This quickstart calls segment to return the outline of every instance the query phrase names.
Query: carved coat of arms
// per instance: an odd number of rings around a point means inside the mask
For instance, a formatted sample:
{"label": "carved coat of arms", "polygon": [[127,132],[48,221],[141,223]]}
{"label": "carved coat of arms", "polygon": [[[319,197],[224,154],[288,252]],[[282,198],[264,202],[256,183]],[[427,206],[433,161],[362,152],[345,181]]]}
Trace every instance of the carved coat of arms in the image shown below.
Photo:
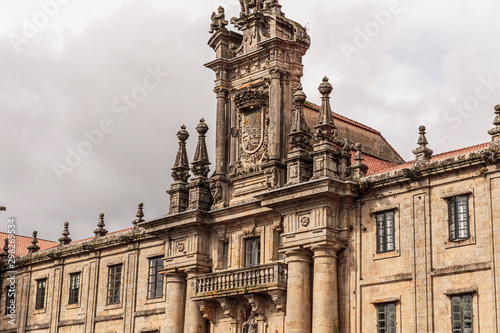
{"label": "carved coat of arms", "polygon": [[268,140],[267,136],[268,128],[268,119],[269,113],[268,106],[268,91],[261,89],[250,89],[235,95],[234,100],[239,112],[239,147],[240,145],[239,159],[242,164],[255,163],[262,159],[267,150]]}

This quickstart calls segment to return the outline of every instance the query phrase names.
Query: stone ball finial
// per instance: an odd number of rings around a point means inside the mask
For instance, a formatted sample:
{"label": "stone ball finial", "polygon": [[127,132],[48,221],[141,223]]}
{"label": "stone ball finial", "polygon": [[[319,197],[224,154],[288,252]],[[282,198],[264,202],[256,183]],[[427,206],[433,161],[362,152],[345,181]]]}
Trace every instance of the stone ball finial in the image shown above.
{"label": "stone ball finial", "polygon": [[200,123],[197,125],[196,130],[200,135],[205,135],[209,129],[208,125],[205,123],[205,119],[203,117],[201,120],[200,118]]}
{"label": "stone ball finial", "polygon": [[500,113],[500,105],[496,105],[495,108],[495,113]]}
{"label": "stone ball finial", "polygon": [[181,129],[177,134],[178,139],[182,142],[184,142],[189,138],[189,134],[186,129],[186,126],[182,124]]}
{"label": "stone ball finial", "polygon": [[333,87],[329,82],[328,76],[327,78],[326,75],[323,79],[323,81],[320,85],[318,89],[321,94],[324,95],[329,95],[333,91]]}
{"label": "stone ball finial", "polygon": [[362,150],[362,143],[359,143],[359,142],[355,144],[355,150],[358,151]]}
{"label": "stone ball finial", "polygon": [[69,222],[65,222],[64,225],[64,227],[69,227]]}
{"label": "stone ball finial", "polygon": [[293,102],[295,103],[299,103],[301,104],[305,102],[307,98],[306,94],[303,92],[302,87],[301,85],[294,94],[293,97]]}
{"label": "stone ball finial", "polygon": [[420,134],[426,134],[426,127],[422,125],[419,127],[419,130]]}

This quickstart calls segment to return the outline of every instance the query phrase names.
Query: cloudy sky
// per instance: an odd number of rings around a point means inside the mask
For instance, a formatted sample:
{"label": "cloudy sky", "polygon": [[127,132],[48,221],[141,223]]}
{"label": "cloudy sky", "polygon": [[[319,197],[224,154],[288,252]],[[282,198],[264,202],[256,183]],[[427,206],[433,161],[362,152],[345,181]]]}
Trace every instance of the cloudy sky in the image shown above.
{"label": "cloudy sky", "polygon": [[[100,213],[105,212],[108,231],[130,227],[139,202],[144,202],[146,220],[167,214],[170,176],[177,146],[175,134],[183,123],[191,134],[187,149],[192,159],[196,142],[194,129],[202,116],[211,128],[208,139],[212,159],[215,124],[215,96],[212,91],[214,74],[202,66],[215,58],[208,46],[210,15],[220,5],[224,5],[228,18],[239,14],[239,2],[235,0],[202,0],[184,1],[162,0],[0,0],[0,64],[2,71],[0,82],[0,152],[0,204],[9,210],[0,213],[0,231],[7,231],[7,217],[17,218],[17,233],[27,235],[37,228],[40,238],[58,240],[64,222],[69,221],[73,240],[92,236]],[[320,103],[317,87],[326,74],[334,85],[332,104],[335,111],[379,130],[405,159],[412,159],[411,150],[416,147],[418,125],[426,124],[432,149],[437,153],[489,141],[488,130],[492,128],[494,106],[500,103],[500,26],[496,20],[500,15],[500,3],[496,0],[385,1],[377,0],[308,0],[280,0],[286,16],[307,26],[313,43],[305,59],[304,89],[310,101]],[[141,98],[138,103],[125,99],[133,92]],[[85,156],[75,156],[75,151],[83,151]]]}

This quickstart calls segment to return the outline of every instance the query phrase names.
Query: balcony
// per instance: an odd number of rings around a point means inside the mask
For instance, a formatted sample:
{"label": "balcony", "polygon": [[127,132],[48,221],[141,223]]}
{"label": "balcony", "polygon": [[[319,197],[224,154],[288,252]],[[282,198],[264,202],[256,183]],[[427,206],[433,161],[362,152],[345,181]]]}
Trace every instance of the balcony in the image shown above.
{"label": "balcony", "polygon": [[286,290],[287,284],[287,265],[282,263],[273,263],[271,264],[262,265],[240,269],[213,273],[197,276],[194,281],[194,293],[193,298],[199,300],[207,299],[230,296],[242,295],[252,293],[263,293],[276,290]]}

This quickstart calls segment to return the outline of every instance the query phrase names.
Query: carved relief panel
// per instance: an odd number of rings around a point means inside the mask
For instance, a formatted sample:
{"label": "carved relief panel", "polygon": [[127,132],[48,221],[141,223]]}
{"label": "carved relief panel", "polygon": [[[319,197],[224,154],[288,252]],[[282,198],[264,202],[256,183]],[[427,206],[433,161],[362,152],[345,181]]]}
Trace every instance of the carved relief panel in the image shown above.
{"label": "carved relief panel", "polygon": [[238,139],[238,151],[236,165],[230,166],[230,176],[237,176],[254,173],[260,171],[260,164],[268,159],[269,104],[269,93],[264,87],[259,89],[249,89],[235,94],[233,99],[237,109]]}

